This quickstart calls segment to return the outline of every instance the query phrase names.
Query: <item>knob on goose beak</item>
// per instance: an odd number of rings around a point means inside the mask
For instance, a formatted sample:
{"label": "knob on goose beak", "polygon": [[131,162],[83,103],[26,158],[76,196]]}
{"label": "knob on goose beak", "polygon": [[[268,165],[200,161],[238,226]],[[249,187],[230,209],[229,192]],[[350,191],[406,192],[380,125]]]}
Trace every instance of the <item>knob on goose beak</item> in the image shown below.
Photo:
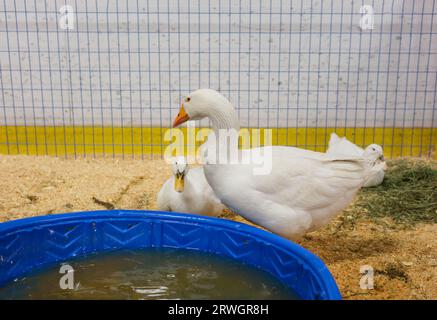
{"label": "knob on goose beak", "polygon": [[186,112],[184,108],[184,107],[183,103],[180,108],[179,112],[175,119],[173,123],[173,128],[174,128],[185,122],[189,120],[190,118]]}

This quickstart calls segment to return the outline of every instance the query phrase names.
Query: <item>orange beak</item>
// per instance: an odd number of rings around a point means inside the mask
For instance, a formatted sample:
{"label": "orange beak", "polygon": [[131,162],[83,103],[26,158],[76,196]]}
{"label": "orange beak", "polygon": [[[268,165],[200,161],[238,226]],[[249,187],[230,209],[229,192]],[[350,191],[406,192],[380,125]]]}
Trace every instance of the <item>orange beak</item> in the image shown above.
{"label": "orange beak", "polygon": [[180,108],[179,112],[173,123],[173,128],[174,128],[187,121],[190,119],[184,108],[183,103]]}

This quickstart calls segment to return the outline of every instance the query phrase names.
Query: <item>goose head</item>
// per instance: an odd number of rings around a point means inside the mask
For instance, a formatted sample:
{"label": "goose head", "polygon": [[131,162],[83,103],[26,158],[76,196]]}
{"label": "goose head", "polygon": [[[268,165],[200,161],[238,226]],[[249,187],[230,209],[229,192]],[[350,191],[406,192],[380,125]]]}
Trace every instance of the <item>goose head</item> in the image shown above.
{"label": "goose head", "polygon": [[173,123],[173,127],[176,127],[189,120],[200,120],[208,117],[211,120],[213,129],[234,129],[239,130],[239,122],[234,108],[228,99],[218,92],[212,89],[199,89],[192,92],[187,96],[184,99],[182,103],[178,114]]}
{"label": "goose head", "polygon": [[368,146],[367,146],[365,150],[364,151],[364,157],[373,161],[378,161],[376,160],[385,161],[383,153],[383,150],[381,146],[376,144],[372,144]]}
{"label": "goose head", "polygon": [[172,167],[173,173],[175,178],[174,183],[174,188],[176,192],[182,193],[184,190],[184,180],[186,175],[187,175],[189,168],[187,163],[184,157],[176,157],[173,162]]}

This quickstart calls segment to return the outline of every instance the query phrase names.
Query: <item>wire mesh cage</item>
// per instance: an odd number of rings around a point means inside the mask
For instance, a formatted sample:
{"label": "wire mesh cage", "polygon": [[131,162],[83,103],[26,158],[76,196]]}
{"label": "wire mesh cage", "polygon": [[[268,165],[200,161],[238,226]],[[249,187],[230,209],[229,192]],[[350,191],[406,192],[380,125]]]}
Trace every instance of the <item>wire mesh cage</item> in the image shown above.
{"label": "wire mesh cage", "polygon": [[[242,127],[273,129],[273,144],[291,145],[321,151],[326,149],[330,133],[335,132],[362,146],[374,142],[383,145],[387,157],[410,156],[434,157],[437,135],[435,106],[437,77],[437,29],[434,17],[437,11],[435,0],[410,1],[392,0],[352,1],[331,0],[209,1],[178,0],[150,1],[21,0],[11,1],[2,0],[0,4],[0,80],[2,113],[0,117],[0,153],[68,156],[161,156],[166,143],[163,137],[177,111],[182,97],[197,88],[208,87],[218,90],[230,99],[236,107]],[[200,126],[208,126],[208,121],[202,121]]]}

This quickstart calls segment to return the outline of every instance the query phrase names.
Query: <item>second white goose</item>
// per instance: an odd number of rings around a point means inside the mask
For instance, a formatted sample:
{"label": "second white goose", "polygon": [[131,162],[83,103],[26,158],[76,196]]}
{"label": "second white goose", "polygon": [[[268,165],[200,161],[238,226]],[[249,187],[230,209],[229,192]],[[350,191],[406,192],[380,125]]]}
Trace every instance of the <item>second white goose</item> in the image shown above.
{"label": "second white goose", "polygon": [[173,159],[172,167],[173,175],[164,184],[158,194],[157,201],[158,210],[168,211],[172,211],[212,216],[217,216],[221,214],[224,208],[219,199],[215,196],[213,191],[206,180],[202,167],[198,167],[190,169],[184,157],[177,157]]}
{"label": "second white goose", "polygon": [[340,138],[336,133],[332,133],[330,138],[329,145],[328,149],[326,153],[333,156],[338,155],[346,155],[365,156],[374,152],[379,154],[378,160],[374,163],[362,187],[374,187],[379,185],[383,182],[387,166],[383,156],[383,151],[382,147],[376,144],[372,144],[363,149],[348,140],[344,137]]}

